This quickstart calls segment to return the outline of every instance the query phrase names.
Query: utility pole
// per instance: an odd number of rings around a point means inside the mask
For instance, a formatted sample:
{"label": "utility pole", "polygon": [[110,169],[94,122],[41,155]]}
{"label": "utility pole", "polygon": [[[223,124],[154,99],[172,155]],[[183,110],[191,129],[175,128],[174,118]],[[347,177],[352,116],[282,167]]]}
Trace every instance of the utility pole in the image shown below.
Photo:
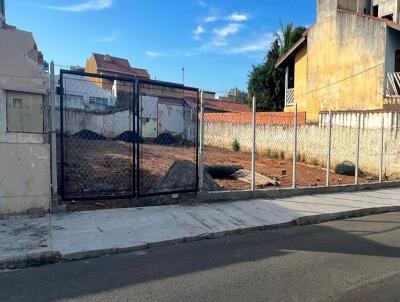
{"label": "utility pole", "polygon": [[185,85],[185,67],[182,67],[182,84]]}

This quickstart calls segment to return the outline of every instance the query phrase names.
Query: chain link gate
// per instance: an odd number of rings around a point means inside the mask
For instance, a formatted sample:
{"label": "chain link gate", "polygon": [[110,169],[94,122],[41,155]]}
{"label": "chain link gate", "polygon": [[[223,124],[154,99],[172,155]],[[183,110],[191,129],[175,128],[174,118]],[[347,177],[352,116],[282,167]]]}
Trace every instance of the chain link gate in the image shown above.
{"label": "chain link gate", "polygon": [[[198,191],[198,90],[177,84],[131,78],[109,76],[75,71],[61,70],[60,74],[57,107],[59,119],[57,129],[59,188],[62,200],[69,201],[128,199],[145,196],[151,196]],[[190,97],[184,96],[189,92]]]}

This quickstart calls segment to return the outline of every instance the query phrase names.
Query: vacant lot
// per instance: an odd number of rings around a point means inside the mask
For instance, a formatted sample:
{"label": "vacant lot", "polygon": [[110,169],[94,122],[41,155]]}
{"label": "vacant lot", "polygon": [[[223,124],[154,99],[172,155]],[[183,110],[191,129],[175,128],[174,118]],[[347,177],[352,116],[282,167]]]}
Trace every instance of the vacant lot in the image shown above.
{"label": "vacant lot", "polygon": [[[66,152],[66,177],[65,181],[67,194],[76,195],[95,195],[101,192],[107,194],[132,194],[135,180],[134,167],[135,150],[132,144],[116,141],[93,141],[71,138],[65,140]],[[187,160],[195,162],[196,153],[194,148],[184,147],[163,146],[150,144],[142,144],[140,148],[139,163],[140,167],[139,184],[142,192],[155,189],[176,160]],[[257,156],[256,171],[261,174],[279,181],[278,187],[286,188],[292,186],[292,161],[283,159],[271,159],[264,156]],[[206,147],[205,161],[207,165],[239,165],[246,169],[251,170],[251,157],[249,153],[239,152],[213,147]],[[321,186],[325,184],[326,173],[324,169],[302,163],[297,163],[297,184],[302,187]],[[230,178],[225,179],[215,179],[222,190],[241,189],[249,188],[249,184]],[[354,177],[339,175],[331,173],[331,185],[354,184]],[[367,180],[362,178],[361,183]]]}

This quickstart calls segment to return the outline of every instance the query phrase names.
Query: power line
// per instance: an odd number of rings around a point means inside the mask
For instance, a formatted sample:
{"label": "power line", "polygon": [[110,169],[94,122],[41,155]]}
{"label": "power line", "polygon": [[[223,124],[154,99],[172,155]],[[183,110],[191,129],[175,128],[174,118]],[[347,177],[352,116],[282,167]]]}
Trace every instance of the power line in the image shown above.
{"label": "power line", "polygon": [[322,90],[326,89],[341,83],[353,78],[354,78],[360,75],[377,68],[384,65],[381,62],[380,64],[364,70],[355,74],[349,76],[335,82],[329,84],[325,86],[311,90],[296,96],[296,97],[300,97],[306,95]]}

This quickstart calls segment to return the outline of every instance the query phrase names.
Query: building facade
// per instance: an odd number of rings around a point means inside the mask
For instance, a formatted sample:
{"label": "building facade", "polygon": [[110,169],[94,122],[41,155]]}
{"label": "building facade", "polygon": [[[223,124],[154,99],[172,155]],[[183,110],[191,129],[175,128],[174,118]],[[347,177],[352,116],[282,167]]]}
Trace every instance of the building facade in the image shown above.
{"label": "building facade", "polygon": [[338,111],[398,109],[400,96],[400,47],[399,0],[317,0],[317,19],[315,24],[307,30],[303,36],[277,63],[277,67],[285,70],[286,77],[285,84],[285,111],[289,112],[294,110],[294,104],[298,104],[298,110],[306,112],[308,120],[317,121],[320,112],[332,110]]}
{"label": "building facade", "polygon": [[5,22],[4,0],[0,0],[0,7],[0,139],[0,214],[22,213],[31,208],[42,208],[48,211],[50,204],[50,148],[47,135],[47,122],[46,113],[49,86],[48,75],[42,71],[43,56],[38,50],[32,33],[16,29]]}

